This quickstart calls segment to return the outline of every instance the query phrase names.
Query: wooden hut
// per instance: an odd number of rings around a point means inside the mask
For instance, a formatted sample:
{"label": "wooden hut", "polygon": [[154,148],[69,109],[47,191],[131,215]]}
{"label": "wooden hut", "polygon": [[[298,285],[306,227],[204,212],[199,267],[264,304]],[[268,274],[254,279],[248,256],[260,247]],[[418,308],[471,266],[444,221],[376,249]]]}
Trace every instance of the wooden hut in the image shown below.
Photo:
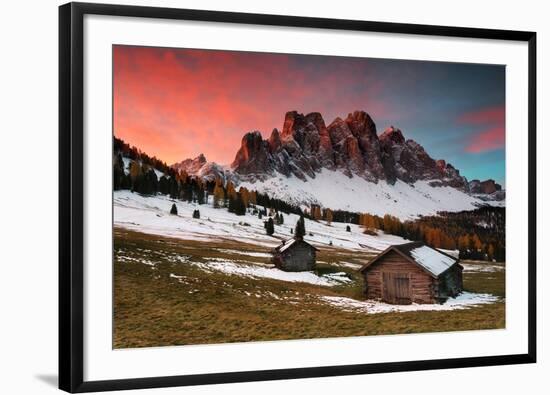
{"label": "wooden hut", "polygon": [[278,268],[285,271],[310,271],[315,269],[316,255],[317,249],[305,241],[301,238],[293,238],[284,241],[272,251],[272,263]]}
{"label": "wooden hut", "polygon": [[360,270],[364,277],[365,291],[367,299],[378,299],[392,304],[431,303],[443,303],[447,298],[456,296],[461,292],[463,287],[462,274],[463,269],[457,258],[419,242],[413,242],[399,245],[392,245],[363,266]]}

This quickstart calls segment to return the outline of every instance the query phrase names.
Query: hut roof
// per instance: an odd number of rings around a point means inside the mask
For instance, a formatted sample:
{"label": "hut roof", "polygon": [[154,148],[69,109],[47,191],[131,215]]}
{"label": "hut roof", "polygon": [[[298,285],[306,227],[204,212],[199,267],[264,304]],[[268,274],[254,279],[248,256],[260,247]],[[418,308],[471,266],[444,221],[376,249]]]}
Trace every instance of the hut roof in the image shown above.
{"label": "hut roof", "polygon": [[277,252],[283,252],[299,241],[304,243],[306,244],[315,250],[318,251],[318,249],[303,240],[304,239],[290,238],[292,239],[283,240],[281,244],[275,248],[276,253]]}
{"label": "hut roof", "polygon": [[436,278],[457,263],[458,259],[450,255],[428,246],[421,242],[412,242],[404,244],[394,245],[389,247],[366,264],[359,270],[362,271],[366,269],[385,255],[391,251],[395,251],[408,260],[416,264]]}

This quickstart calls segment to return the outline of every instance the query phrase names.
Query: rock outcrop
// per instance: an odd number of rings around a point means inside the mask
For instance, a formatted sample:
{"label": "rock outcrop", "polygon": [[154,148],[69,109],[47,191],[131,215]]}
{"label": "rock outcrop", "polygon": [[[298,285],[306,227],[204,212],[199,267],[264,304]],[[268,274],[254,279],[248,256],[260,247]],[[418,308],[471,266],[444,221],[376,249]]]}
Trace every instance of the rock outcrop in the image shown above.
{"label": "rock outcrop", "polygon": [[374,183],[384,180],[391,184],[399,180],[410,183],[422,180],[429,181],[431,186],[449,186],[472,193],[492,194],[501,190],[500,186],[492,180],[483,181],[475,180],[468,182],[456,168],[442,159],[434,160],[420,144],[411,139],[406,139],[399,128],[391,126],[378,135],[375,121],[364,111],[355,111],[344,118],[338,117],[327,126],[321,114],[316,111],[305,115],[294,111],[286,113],[281,132],[275,128],[268,139],[264,140],[259,131],[247,132],[242,139],[240,147],[228,170],[207,161],[202,154],[194,159],[188,159],[172,166],[177,169],[183,169],[189,174],[207,174],[211,170],[217,174],[222,173],[247,181],[264,180],[276,175],[293,176],[305,181],[308,177],[313,178],[322,170],[340,171],[349,177],[359,177]]}

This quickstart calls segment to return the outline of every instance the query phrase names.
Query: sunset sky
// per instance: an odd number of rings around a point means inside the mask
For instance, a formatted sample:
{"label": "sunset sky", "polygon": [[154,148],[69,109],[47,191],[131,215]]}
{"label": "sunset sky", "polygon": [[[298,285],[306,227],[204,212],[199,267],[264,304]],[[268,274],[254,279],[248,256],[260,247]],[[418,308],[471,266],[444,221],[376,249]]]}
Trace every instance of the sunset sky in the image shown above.
{"label": "sunset sky", "polygon": [[315,111],[321,113],[327,125],[337,116],[344,118],[353,110],[365,110],[375,121],[379,134],[390,125],[400,128],[405,136],[419,142],[434,159],[444,158],[455,166],[469,179],[492,178],[504,185],[505,105],[505,70],[502,66],[299,55],[114,46],[114,135],[171,164],[202,153],[211,161],[227,164],[233,160],[245,132],[259,129],[266,139],[274,128],[281,130],[286,112],[294,109],[304,114]]}

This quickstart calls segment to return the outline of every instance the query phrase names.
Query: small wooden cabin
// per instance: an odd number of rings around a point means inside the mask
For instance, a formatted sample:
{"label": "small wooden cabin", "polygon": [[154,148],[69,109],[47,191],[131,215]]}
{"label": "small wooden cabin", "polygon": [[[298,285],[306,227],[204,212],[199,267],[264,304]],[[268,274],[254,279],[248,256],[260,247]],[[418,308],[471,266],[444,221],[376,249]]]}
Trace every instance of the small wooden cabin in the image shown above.
{"label": "small wooden cabin", "polygon": [[359,269],[364,278],[366,299],[376,299],[393,304],[404,304],[419,303],[423,304],[442,303],[449,297],[454,297],[462,291],[463,286],[462,273],[463,269],[457,258],[425,245],[421,242],[414,242],[398,245],[392,245]]}
{"label": "small wooden cabin", "polygon": [[285,271],[310,271],[315,269],[317,249],[305,241],[301,238],[294,238],[284,241],[272,251],[272,263],[278,268]]}

